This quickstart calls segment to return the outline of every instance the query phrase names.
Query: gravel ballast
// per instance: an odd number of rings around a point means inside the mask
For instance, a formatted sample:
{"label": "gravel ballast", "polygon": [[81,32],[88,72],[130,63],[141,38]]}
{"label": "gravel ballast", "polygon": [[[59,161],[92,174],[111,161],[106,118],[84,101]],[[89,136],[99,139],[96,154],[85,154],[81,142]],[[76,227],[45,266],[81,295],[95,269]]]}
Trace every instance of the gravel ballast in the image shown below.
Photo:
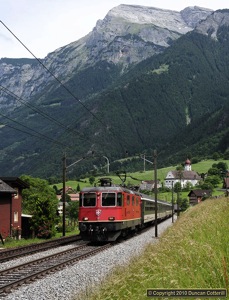
{"label": "gravel ballast", "polygon": [[[83,292],[85,295],[85,299],[93,287],[97,287],[106,276],[117,266],[122,266],[128,263],[133,256],[140,255],[148,243],[154,243],[158,241],[155,237],[155,229],[153,226],[150,230],[140,235],[138,235],[122,243],[116,245],[98,254],[55,273],[28,285],[24,285],[7,296],[3,299],[10,300],[64,300],[74,300],[78,299],[82,300],[82,294],[80,299],[76,296]],[[46,254],[47,255],[55,252],[51,250],[44,253],[32,255],[31,257],[15,260],[12,262],[7,262],[1,265],[0,269],[5,269],[17,264],[21,264],[34,258],[42,257]],[[158,225],[158,237],[170,226],[172,225],[171,218]],[[71,247],[73,246],[66,246],[63,248]],[[59,251],[56,248],[55,251]]]}

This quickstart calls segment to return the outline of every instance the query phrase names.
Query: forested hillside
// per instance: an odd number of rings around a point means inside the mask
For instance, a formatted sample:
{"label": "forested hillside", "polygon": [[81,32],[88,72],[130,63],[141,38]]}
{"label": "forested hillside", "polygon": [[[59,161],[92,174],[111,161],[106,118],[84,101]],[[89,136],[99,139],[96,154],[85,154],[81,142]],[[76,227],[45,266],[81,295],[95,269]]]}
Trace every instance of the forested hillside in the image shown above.
{"label": "forested hillside", "polygon": [[[111,83],[110,76],[115,76],[116,68],[102,63],[89,70],[80,79],[82,86],[92,79],[95,93],[84,102],[78,101],[60,86],[54,94],[47,91],[39,105],[42,109],[58,122],[70,121],[69,130],[55,126],[46,119],[42,119],[36,112],[32,112],[26,107],[17,110],[10,116],[16,120],[25,120],[28,126],[48,135],[58,143],[50,143],[42,137],[25,136],[22,129],[18,134],[18,138],[15,142],[15,132],[12,128],[6,127],[1,132],[1,153],[0,162],[3,175],[18,175],[25,173],[37,176],[47,177],[55,175],[61,176],[62,160],[63,154],[66,150],[68,164],[92,152],[93,156],[77,166],[77,170],[73,171],[69,176],[78,176],[92,170],[98,169],[101,164],[101,157],[105,155],[113,162],[119,159],[138,154],[143,152],[152,154],[152,149],[157,149],[160,154],[160,164],[176,163],[182,162],[187,155],[201,158],[212,155],[216,151],[223,153],[228,149],[228,110],[229,88],[228,82],[229,74],[229,32],[228,27],[221,27],[215,40],[195,32],[188,33],[180,38],[162,54],[150,58],[135,66],[126,74]],[[77,73],[69,82],[69,88],[73,94],[77,94],[78,77]],[[123,166],[119,163],[113,163],[110,168],[114,170]],[[104,83],[103,92],[98,92],[101,88]]]}

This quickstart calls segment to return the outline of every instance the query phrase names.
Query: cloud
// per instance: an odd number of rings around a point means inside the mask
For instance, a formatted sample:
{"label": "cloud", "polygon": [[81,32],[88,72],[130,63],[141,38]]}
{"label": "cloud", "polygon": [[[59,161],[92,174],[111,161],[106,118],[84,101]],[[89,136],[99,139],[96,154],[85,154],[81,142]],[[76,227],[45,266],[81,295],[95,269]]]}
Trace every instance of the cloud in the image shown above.
{"label": "cloud", "polygon": [[2,33],[0,33],[0,37],[1,43],[3,39],[3,42],[7,42],[8,44],[8,42],[12,43],[12,38],[11,38],[6,35]]}

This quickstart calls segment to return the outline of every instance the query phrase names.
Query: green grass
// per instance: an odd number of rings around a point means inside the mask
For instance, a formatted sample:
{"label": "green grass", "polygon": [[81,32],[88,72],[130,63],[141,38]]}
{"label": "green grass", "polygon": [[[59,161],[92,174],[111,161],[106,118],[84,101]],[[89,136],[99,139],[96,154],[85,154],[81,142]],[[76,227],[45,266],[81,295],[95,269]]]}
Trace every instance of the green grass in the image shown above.
{"label": "green grass", "polygon": [[[143,171],[128,173],[127,176],[126,183],[137,184],[141,181],[144,180],[153,180],[154,178],[154,170],[152,165],[152,170],[148,171]],[[192,164],[192,170],[197,172],[200,173],[205,173],[211,168],[214,163],[224,162],[228,164],[229,167],[229,160],[217,160],[219,161],[211,160],[206,160],[200,162],[196,164]],[[71,180],[66,182],[66,185],[71,187],[75,189],[79,183],[81,189],[84,187],[91,185],[89,183],[89,178],[86,178],[81,181],[86,181],[84,182]],[[176,169],[176,166],[169,166],[171,167],[162,168],[157,170],[157,176],[160,181],[163,182],[168,172]],[[97,182],[99,178],[104,177],[108,177],[112,178],[114,184],[120,184],[121,182],[117,175],[108,174],[103,176],[95,177]],[[55,184],[58,188],[62,188],[63,184],[62,183],[59,183]],[[131,178],[132,177],[133,177],[140,180],[137,181]]]}
{"label": "green grass", "polygon": [[17,247],[30,245],[33,244],[41,243],[45,241],[47,241],[47,240],[35,238],[33,239],[24,239],[16,240],[9,238],[7,238],[4,243],[4,245],[0,244],[1,248],[5,248],[5,249],[9,248],[13,248]]}
{"label": "green grass", "polygon": [[229,168],[229,160],[223,160],[219,159],[218,161],[214,160],[205,160],[200,162],[196,164],[192,164],[192,170],[193,170],[199,173],[205,173],[211,168],[213,164],[218,164],[220,162],[228,163],[227,164]]}
{"label": "green grass", "polygon": [[[126,184],[131,184],[133,185],[140,184],[141,181],[146,180],[154,180],[154,171],[152,165],[152,170],[143,172],[144,171],[135,172],[127,174]],[[229,160],[221,160],[217,161],[213,160],[206,160],[192,165],[192,170],[201,173],[205,173],[211,168],[213,164],[221,161],[227,163],[229,167]],[[84,182],[74,181],[67,181],[65,186],[71,186],[75,190],[79,183],[80,189],[90,186],[89,179],[90,178],[86,178],[82,180]],[[157,170],[157,176],[159,180],[160,178],[161,184],[164,180],[168,172],[176,169],[176,166],[169,166],[171,167],[162,168]],[[95,177],[95,182],[97,183],[99,178],[104,177],[108,177],[112,178],[112,182],[115,184],[121,184],[121,180],[119,179],[117,175],[112,175],[110,174],[105,176]],[[172,196],[172,192],[167,192],[165,193],[159,193],[158,195],[159,199],[171,202]],[[223,195],[223,191],[214,190],[213,196]],[[182,192],[182,199],[188,197],[188,192]],[[55,185],[60,189],[63,185],[61,182]],[[176,195],[174,195],[174,201],[176,201]],[[138,179],[138,180],[131,179],[131,177]],[[220,184],[219,187],[222,188],[222,184]]]}
{"label": "green grass", "polygon": [[134,258],[128,266],[118,267],[102,285],[98,287],[98,291],[94,292],[90,297],[82,294],[82,299],[93,300],[120,300],[131,299],[135,300],[148,299],[146,295],[146,291],[151,288],[178,289],[188,289],[193,288],[208,289],[225,288],[229,289],[229,236],[228,232],[229,228],[228,222],[229,218],[229,198],[222,198],[217,200],[207,200],[191,208],[179,217],[175,224],[166,231],[160,238],[158,244],[149,244],[145,250],[141,257]]}
{"label": "green grass", "polygon": [[[7,238],[4,243],[4,246],[0,241],[0,247],[5,249],[10,248],[18,247],[23,246],[45,242],[50,240],[52,239],[42,239],[38,238],[30,239],[24,239],[16,240],[11,238]],[[77,229],[73,230],[75,231],[67,232],[66,231],[65,236],[69,236],[72,235],[79,234],[79,230]],[[62,232],[57,232],[55,237],[51,238],[54,239],[55,239],[63,236]]]}

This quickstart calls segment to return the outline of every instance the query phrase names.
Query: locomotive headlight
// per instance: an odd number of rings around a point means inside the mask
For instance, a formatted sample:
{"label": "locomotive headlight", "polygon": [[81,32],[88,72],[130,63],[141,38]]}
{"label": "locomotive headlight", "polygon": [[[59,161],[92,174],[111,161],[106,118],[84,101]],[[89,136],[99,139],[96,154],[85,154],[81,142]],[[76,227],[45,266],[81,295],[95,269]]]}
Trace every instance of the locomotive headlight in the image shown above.
{"label": "locomotive headlight", "polygon": [[83,221],[88,221],[88,217],[83,217]]}
{"label": "locomotive headlight", "polygon": [[110,221],[114,221],[115,219],[115,217],[108,217],[109,222]]}

